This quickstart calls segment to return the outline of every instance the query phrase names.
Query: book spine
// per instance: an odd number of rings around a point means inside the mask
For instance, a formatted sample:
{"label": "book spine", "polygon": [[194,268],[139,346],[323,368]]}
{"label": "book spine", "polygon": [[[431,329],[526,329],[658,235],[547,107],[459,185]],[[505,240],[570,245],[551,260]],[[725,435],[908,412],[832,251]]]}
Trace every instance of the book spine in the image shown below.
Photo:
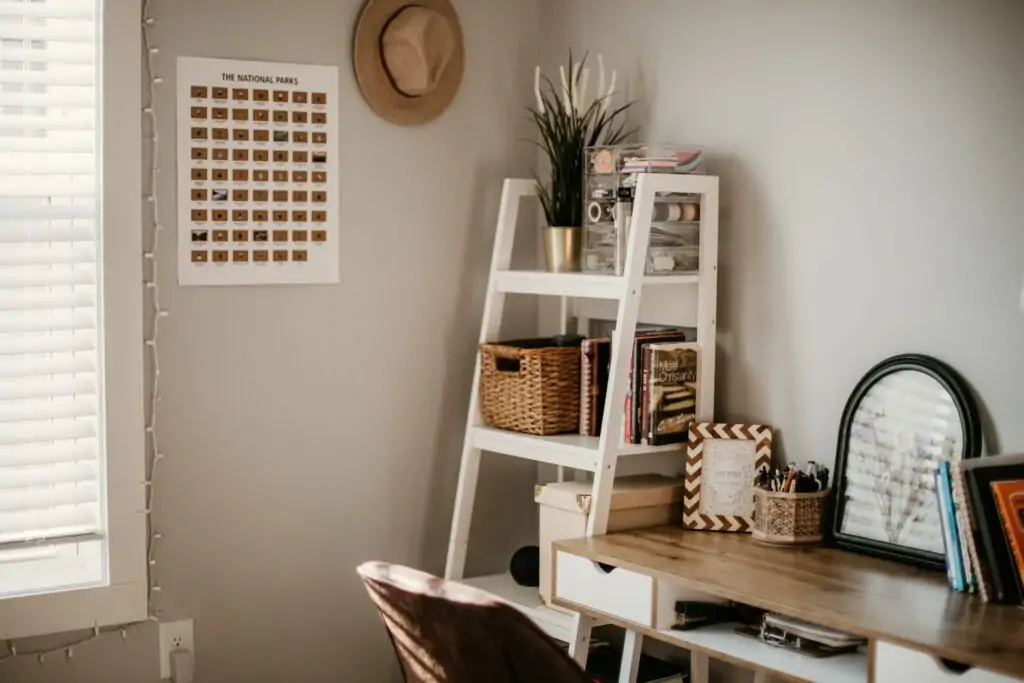
{"label": "book spine", "polygon": [[981,535],[978,525],[978,519],[973,498],[973,492],[968,485],[965,470],[961,467],[954,466],[959,478],[959,482],[962,490],[969,530],[968,537],[971,559],[976,569],[979,587],[979,591],[984,602],[991,602],[995,597],[994,590],[991,580],[991,572],[993,568],[982,562],[981,550],[982,546]]}
{"label": "book spine", "polygon": [[970,525],[968,520],[966,503],[962,484],[957,466],[950,464],[950,479],[953,497],[953,502],[957,523],[957,527],[966,577],[966,585],[967,591],[973,593],[980,590],[976,560],[971,554],[970,535]]}
{"label": "book spine", "polygon": [[632,391],[633,379],[633,363],[638,343],[635,336],[632,341],[629,359],[628,363],[626,396],[622,419],[623,421],[623,443],[628,444],[632,443],[632,436],[631,429],[632,423],[633,389]]}
{"label": "book spine", "polygon": [[943,492],[945,496],[946,515],[951,531],[951,539],[953,546],[953,560],[957,575],[957,591],[964,592],[968,590],[968,585],[964,559],[953,496],[950,470],[948,462],[941,462]]}
{"label": "book spine", "polygon": [[977,521],[979,554],[983,552],[991,584],[990,598],[1001,604],[1017,604],[1021,598],[1015,575],[1015,567],[1008,547],[1001,539],[1001,526],[994,500],[990,501],[986,496],[992,496],[991,489],[985,490],[984,485],[975,471],[966,472],[968,488]]}
{"label": "book spine", "polygon": [[957,590],[957,582],[954,568],[955,562],[952,556],[952,549],[951,530],[947,519],[943,491],[941,468],[937,468],[933,474],[933,478],[936,492],[937,492],[936,498],[938,502],[940,527],[943,540],[947,581],[953,589]]}
{"label": "book spine", "polygon": [[639,443],[635,421],[635,411],[639,396],[639,370],[636,366],[642,346],[641,336],[636,336],[633,341],[628,367],[627,400],[624,417],[624,443],[631,444]]}
{"label": "book spine", "polygon": [[640,434],[640,442],[643,444],[648,444],[650,440],[649,391],[649,383],[651,356],[651,349],[650,345],[645,345],[643,349],[642,358],[641,395],[639,410]]}
{"label": "book spine", "polygon": [[640,387],[642,351],[646,344],[659,339],[665,339],[680,335],[677,331],[667,330],[653,331],[636,332],[632,345],[629,363],[627,394],[628,399],[625,407],[624,424],[624,443],[633,444],[640,444],[640,429],[637,414],[640,402]]}
{"label": "book spine", "polygon": [[1012,510],[1008,509],[1003,497],[994,491],[994,495],[1002,524],[1004,533],[1016,566],[1020,584],[1024,586],[1024,549],[1022,549],[1013,530],[1015,522]]}
{"label": "book spine", "polygon": [[580,394],[580,434],[584,436],[591,436],[592,420],[592,388],[591,367],[593,363],[592,357],[593,345],[590,340],[583,340],[581,347],[581,370],[580,375],[581,379]]}
{"label": "book spine", "polygon": [[596,394],[594,399],[593,422],[593,436],[600,436],[604,427],[604,413],[608,388],[608,381],[610,373],[611,339],[601,339],[597,343],[594,353],[596,365],[595,372],[596,376],[595,383]]}
{"label": "book spine", "polygon": [[[632,400],[632,392],[630,387],[627,387],[627,392],[622,419],[623,423],[623,443],[632,443],[632,436],[630,430],[632,422],[631,418]],[[630,368],[629,372],[631,385],[632,368]]]}

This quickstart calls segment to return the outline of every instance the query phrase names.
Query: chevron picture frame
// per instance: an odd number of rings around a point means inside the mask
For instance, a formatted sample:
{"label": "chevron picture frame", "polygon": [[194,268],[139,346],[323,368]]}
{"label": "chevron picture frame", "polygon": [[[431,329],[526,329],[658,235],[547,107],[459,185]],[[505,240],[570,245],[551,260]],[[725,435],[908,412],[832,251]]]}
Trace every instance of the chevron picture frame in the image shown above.
{"label": "chevron picture frame", "polygon": [[773,430],[770,426],[750,424],[710,423],[695,423],[690,426],[686,460],[683,525],[686,529],[734,532],[751,532],[753,521],[755,475],[762,469],[770,468]]}

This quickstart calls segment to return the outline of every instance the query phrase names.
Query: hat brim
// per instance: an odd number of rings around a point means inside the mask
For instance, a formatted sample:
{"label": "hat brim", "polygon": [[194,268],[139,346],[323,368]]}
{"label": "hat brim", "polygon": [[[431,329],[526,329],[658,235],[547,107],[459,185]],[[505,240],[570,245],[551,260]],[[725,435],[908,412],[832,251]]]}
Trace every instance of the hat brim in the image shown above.
{"label": "hat brim", "polygon": [[[354,38],[353,61],[356,79],[366,101],[382,117],[396,124],[409,125],[424,123],[437,118],[452,102],[460,86],[464,68],[464,47],[460,23],[454,8],[448,0],[368,0],[358,20]],[[400,10],[411,5],[419,6],[439,12],[448,20],[455,37],[455,48],[448,64],[435,88],[422,96],[410,97],[396,89],[383,62],[380,46],[381,37],[387,25]]]}

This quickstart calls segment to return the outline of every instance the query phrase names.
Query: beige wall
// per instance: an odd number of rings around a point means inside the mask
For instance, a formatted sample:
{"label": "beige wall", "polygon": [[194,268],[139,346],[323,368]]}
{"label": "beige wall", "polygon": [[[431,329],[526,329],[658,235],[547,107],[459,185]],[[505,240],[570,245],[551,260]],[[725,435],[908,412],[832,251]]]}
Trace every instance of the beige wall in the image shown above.
{"label": "beige wall", "polygon": [[[778,427],[779,442],[790,459],[833,462],[840,411],[854,384],[876,361],[899,352],[924,352],[948,361],[972,383],[990,414],[988,450],[1024,450],[1024,313],[1020,309],[1024,251],[1024,4],[1018,0],[868,0],[825,2],[818,0],[632,0],[564,0],[549,4],[542,34],[545,64],[564,62],[567,50],[598,52],[627,75],[632,96],[642,102],[635,116],[645,139],[706,145],[712,150],[723,191],[716,418],[728,420],[763,420]],[[723,664],[715,680],[750,680]]]}
{"label": "beige wall", "polygon": [[615,0],[567,0],[549,4],[542,35],[548,65],[564,59],[568,47],[600,53],[626,75],[645,139],[706,145],[714,158],[712,170],[722,176],[723,210],[719,304],[718,418],[767,421],[779,427],[782,446],[791,458],[832,462],[842,406],[857,380],[877,361],[896,353],[914,351],[934,355],[952,364],[973,384],[994,420],[997,450],[1024,450],[1024,425],[1018,417],[1024,398],[1024,314],[1020,295],[1024,270],[1024,50],[1024,4],[1016,0],[861,0],[853,2],[723,0],[635,0],[626,7]]}
{"label": "beige wall", "polygon": [[[535,0],[456,0],[466,40],[467,62],[463,86],[451,109],[434,124],[400,129],[374,116],[355,87],[349,52],[360,0],[153,0],[160,65],[167,79],[160,96],[162,157],[173,161],[174,59],[181,55],[335,64],[340,67],[342,170],[341,285],[324,287],[178,288],[174,280],[174,242],[163,245],[164,300],[172,315],[163,329],[162,443],[167,456],[156,493],[155,522],[164,534],[157,556],[165,618],[195,617],[200,683],[357,683],[394,680],[397,672],[386,635],[352,570],[362,560],[379,558],[442,570],[475,347],[502,177],[526,173],[532,154],[523,124],[537,20]],[[115,635],[76,650],[73,661],[0,663],[0,679],[6,683],[154,683],[158,679],[155,628],[134,630],[125,644]],[[498,571],[514,548],[531,538],[533,467],[520,461],[487,459],[472,565]],[[175,172],[169,160],[159,187],[165,210],[173,212]],[[519,308],[518,319],[533,321],[530,308]]]}
{"label": "beige wall", "polygon": [[[839,413],[852,384],[874,361],[908,349],[937,355],[962,370],[985,400],[1002,449],[1024,449],[1024,429],[1017,416],[1024,399],[1024,318],[1018,306],[1024,260],[1024,94],[1022,88],[1024,6],[1014,0],[908,0],[897,2],[635,0],[627,6],[612,0],[458,0],[469,54],[463,91],[445,118],[422,128],[400,129],[373,117],[354,87],[347,56],[359,0],[156,0],[165,69],[176,54],[339,64],[344,100],[342,284],[325,288],[167,289],[165,431],[169,459],[158,494],[156,521],[167,534],[159,555],[167,618],[196,617],[200,683],[386,681],[395,674],[387,642],[351,570],[371,556],[441,568],[500,177],[527,171],[531,153],[519,143],[533,62],[561,59],[567,46],[601,52],[627,73],[647,138],[702,143],[714,149],[725,195],[720,304],[719,417],[771,421],[790,457],[831,461]],[[155,632],[147,627],[123,643],[115,637],[77,651],[72,663],[0,665],[0,680],[16,683],[155,683]],[[487,458],[480,519],[499,532],[478,528],[476,568],[497,568],[509,550],[530,537],[529,466]],[[174,173],[166,169],[160,194],[170,206]],[[172,118],[164,116],[165,158],[171,158]],[[174,83],[167,84],[160,102],[169,112]],[[174,272],[169,244],[164,273]]]}

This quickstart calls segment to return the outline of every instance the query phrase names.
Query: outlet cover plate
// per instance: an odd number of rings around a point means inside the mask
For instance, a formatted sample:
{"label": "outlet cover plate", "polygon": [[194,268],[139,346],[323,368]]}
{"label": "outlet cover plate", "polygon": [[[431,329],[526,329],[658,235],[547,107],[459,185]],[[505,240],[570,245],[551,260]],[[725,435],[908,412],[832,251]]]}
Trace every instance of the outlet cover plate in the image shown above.
{"label": "outlet cover plate", "polygon": [[162,680],[170,679],[171,675],[170,664],[170,654],[174,649],[183,648],[193,652],[193,662],[195,658],[193,619],[181,620],[182,621],[159,623],[160,662],[160,676]]}

